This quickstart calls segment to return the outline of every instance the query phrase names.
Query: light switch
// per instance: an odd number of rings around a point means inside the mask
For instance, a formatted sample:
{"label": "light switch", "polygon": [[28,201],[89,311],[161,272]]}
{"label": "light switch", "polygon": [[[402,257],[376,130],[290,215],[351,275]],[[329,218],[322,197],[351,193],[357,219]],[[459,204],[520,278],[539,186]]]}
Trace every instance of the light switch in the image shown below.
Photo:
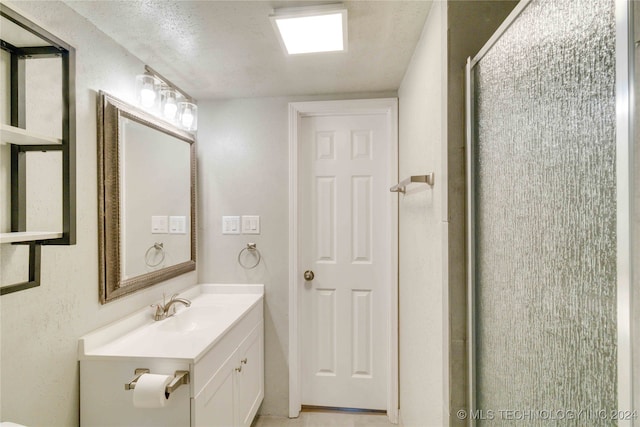
{"label": "light switch", "polygon": [[169,216],[169,234],[186,234],[186,216]]}
{"label": "light switch", "polygon": [[164,234],[168,233],[168,216],[151,216],[151,234]]}
{"label": "light switch", "polygon": [[222,234],[240,234],[240,216],[222,216]]}
{"label": "light switch", "polygon": [[242,217],[242,234],[260,234],[260,216],[250,216],[246,215]]}

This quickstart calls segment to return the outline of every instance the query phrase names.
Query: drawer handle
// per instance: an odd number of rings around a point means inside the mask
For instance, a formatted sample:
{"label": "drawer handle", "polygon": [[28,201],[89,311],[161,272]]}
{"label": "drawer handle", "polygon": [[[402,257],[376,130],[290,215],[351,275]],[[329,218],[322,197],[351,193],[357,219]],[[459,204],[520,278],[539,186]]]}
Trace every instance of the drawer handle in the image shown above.
{"label": "drawer handle", "polygon": [[245,358],[241,360],[241,364],[247,364],[248,359],[245,357]]}

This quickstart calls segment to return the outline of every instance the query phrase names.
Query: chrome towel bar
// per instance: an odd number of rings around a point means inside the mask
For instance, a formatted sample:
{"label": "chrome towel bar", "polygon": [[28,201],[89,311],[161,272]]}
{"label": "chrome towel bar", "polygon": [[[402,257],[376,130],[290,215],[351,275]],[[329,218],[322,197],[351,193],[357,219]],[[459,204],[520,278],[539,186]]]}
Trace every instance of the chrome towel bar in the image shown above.
{"label": "chrome towel bar", "polygon": [[430,173],[425,175],[419,175],[411,176],[408,178],[403,180],[396,185],[390,188],[390,191],[393,192],[406,193],[406,188],[409,184],[414,183],[422,183],[427,184],[430,186],[434,186],[434,173]]}

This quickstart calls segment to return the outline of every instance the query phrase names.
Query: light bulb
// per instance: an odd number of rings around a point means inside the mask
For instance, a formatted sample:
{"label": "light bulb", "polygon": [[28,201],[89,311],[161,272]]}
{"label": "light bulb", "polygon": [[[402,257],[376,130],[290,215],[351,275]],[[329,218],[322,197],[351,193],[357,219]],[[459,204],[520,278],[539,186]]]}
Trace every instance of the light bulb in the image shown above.
{"label": "light bulb", "polygon": [[197,105],[193,103],[189,102],[180,102],[178,105],[178,121],[180,126],[184,129],[190,131],[195,131],[197,128]]}
{"label": "light bulb", "polygon": [[148,88],[146,87],[141,90],[140,95],[141,105],[148,108],[153,107],[156,98],[156,94],[153,88]]}
{"label": "light bulb", "polygon": [[181,122],[184,128],[189,128],[192,126],[194,119],[193,115],[190,110],[186,110],[183,114],[181,118]]}
{"label": "light bulb", "polygon": [[165,118],[170,119],[170,120],[174,119],[178,108],[176,104],[174,103],[166,103],[164,107],[164,111],[163,111]]}
{"label": "light bulb", "polygon": [[177,98],[177,94],[175,90],[171,88],[166,88],[161,91],[161,106],[162,114],[164,118],[170,121],[174,121],[178,110]]}
{"label": "light bulb", "polygon": [[159,81],[154,76],[146,74],[136,76],[136,82],[137,102],[144,108],[150,110],[157,108],[157,102],[159,91]]}

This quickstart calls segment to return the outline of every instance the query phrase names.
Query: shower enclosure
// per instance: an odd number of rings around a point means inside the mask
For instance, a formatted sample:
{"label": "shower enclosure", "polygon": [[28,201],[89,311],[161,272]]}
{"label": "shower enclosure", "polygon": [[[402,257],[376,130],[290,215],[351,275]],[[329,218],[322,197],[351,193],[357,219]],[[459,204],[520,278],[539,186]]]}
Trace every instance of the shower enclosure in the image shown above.
{"label": "shower enclosure", "polygon": [[467,63],[467,140],[469,284],[470,410],[455,415],[469,418],[472,424],[511,425],[640,425],[633,407],[631,333],[631,203],[633,147],[633,70],[632,3],[625,0],[523,0],[477,56]]}

